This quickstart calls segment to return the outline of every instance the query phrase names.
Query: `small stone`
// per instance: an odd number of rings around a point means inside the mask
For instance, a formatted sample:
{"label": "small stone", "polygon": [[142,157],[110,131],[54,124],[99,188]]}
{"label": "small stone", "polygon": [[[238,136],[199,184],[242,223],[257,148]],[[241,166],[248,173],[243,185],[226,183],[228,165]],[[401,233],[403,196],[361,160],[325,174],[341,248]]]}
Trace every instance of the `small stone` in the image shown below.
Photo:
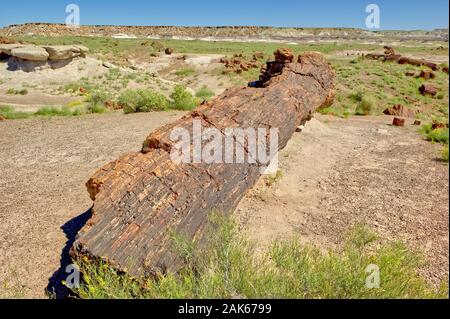
{"label": "small stone", "polygon": [[422,95],[428,95],[435,96],[438,92],[438,90],[434,85],[430,84],[423,84],[419,89],[419,90]]}
{"label": "small stone", "polygon": [[395,118],[394,118],[393,122],[393,126],[397,126],[401,127],[405,126],[405,119]]}
{"label": "small stone", "polygon": [[413,125],[418,126],[422,125],[421,124],[421,121],[419,120],[415,120],[413,124]]}

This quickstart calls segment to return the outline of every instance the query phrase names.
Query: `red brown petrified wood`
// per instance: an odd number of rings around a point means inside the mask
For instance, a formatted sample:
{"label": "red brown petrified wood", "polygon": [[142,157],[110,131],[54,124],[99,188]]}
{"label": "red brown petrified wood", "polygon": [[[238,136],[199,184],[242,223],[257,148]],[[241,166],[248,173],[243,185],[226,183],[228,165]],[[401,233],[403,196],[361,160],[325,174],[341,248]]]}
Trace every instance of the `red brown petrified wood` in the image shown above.
{"label": "red brown petrified wood", "polygon": [[[329,105],[334,97],[334,71],[320,53],[309,52],[299,56],[297,63],[290,60],[272,62],[257,87],[233,88],[173,123],[160,128],[151,133],[145,141],[142,151],[126,155],[100,169],[86,184],[93,201],[92,217],[79,233],[71,251],[72,257],[84,256],[105,261],[117,269],[137,278],[153,275],[159,272],[177,271],[182,264],[180,258],[173,249],[171,237],[174,231],[192,239],[201,237],[211,211],[232,212],[245,194],[256,182],[260,176],[261,163],[225,164],[177,164],[171,160],[170,152],[174,145],[169,136],[174,128],[185,128],[191,132],[193,119],[201,120],[203,129],[213,126],[225,134],[225,128],[279,128],[279,149],[284,148],[298,126],[310,118],[317,108]],[[279,64],[273,69],[273,63]]]}

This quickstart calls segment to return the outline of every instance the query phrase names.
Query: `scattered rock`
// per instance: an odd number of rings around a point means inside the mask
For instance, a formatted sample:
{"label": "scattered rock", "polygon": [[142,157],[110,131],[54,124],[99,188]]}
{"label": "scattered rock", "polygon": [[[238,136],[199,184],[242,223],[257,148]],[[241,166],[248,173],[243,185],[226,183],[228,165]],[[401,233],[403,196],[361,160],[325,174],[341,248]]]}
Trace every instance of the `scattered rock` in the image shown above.
{"label": "scattered rock", "polygon": [[436,75],[434,72],[430,71],[421,71],[420,75],[419,76],[419,77],[424,79],[426,80],[433,79],[437,76]]}
{"label": "scattered rock", "polygon": [[2,115],[0,115],[0,121],[2,121],[7,120],[5,119],[7,118]]}
{"label": "scattered rock", "polygon": [[258,63],[254,60],[250,61],[246,61],[242,54],[236,54],[231,58],[232,59],[223,57],[220,59],[220,63],[221,63],[225,64],[225,68],[223,72],[224,74],[235,73],[239,74],[250,69],[259,67]]}
{"label": "scattered rock", "polygon": [[447,66],[442,66],[442,71],[448,74],[449,72],[449,67]]}
{"label": "scattered rock", "polygon": [[253,55],[253,60],[256,61],[260,59],[264,58],[264,53],[260,52],[255,52]]}
{"label": "scattered rock", "polygon": [[398,60],[398,64],[408,64],[416,66],[421,66],[423,62],[420,60],[407,57],[402,57]]}
{"label": "scattered rock", "polygon": [[275,58],[276,61],[279,62],[286,63],[290,63],[293,61],[294,57],[294,55],[291,49],[287,48],[281,48],[274,52]]}
{"label": "scattered rock", "polygon": [[405,117],[415,117],[415,116],[417,112],[409,109],[406,107],[400,104],[396,105],[383,111],[384,114],[387,115]]}
{"label": "scattered rock", "polygon": [[29,46],[25,46],[23,47],[15,48],[11,50],[11,56],[13,56],[24,60],[35,61],[47,61],[49,57],[49,53],[43,48],[41,47]]}
{"label": "scattered rock", "polygon": [[170,55],[173,53],[173,49],[169,48],[166,48],[165,50],[165,54]]}
{"label": "scattered rock", "polygon": [[19,44],[0,44],[0,53],[3,53],[9,56],[11,56],[11,51],[16,48],[19,48],[24,47],[23,45]]}
{"label": "scattered rock", "polygon": [[419,89],[420,93],[423,95],[428,95],[435,96],[438,92],[438,90],[434,85],[430,84],[423,84]]}
{"label": "scattered rock", "polygon": [[395,118],[394,118],[393,122],[393,126],[396,126],[401,127],[405,126],[405,119]]}
{"label": "scattered rock", "polygon": [[105,67],[111,69],[117,68],[115,65],[107,61],[105,61],[101,64]]}
{"label": "scattered rock", "polygon": [[422,125],[421,124],[421,121],[419,120],[415,120],[413,124],[413,125],[418,126]]}
{"label": "scattered rock", "polygon": [[394,49],[392,47],[388,46],[384,46],[384,49],[385,55],[396,55],[396,53]]}
{"label": "scattered rock", "polygon": [[444,128],[448,128],[449,126],[448,124],[436,122],[432,124],[432,130],[440,129]]}
{"label": "scattered rock", "polygon": [[411,77],[415,76],[416,73],[413,71],[409,71],[405,73],[406,76],[410,76]]}
{"label": "scattered rock", "polygon": [[430,68],[434,71],[438,70],[438,65],[435,63],[427,61],[423,61],[422,65],[426,66]]}
{"label": "scattered rock", "polygon": [[73,51],[74,47],[72,46],[63,45],[59,46],[44,46],[43,48],[47,51],[49,55],[48,59],[51,60],[64,60],[71,59],[77,56],[79,53]]}

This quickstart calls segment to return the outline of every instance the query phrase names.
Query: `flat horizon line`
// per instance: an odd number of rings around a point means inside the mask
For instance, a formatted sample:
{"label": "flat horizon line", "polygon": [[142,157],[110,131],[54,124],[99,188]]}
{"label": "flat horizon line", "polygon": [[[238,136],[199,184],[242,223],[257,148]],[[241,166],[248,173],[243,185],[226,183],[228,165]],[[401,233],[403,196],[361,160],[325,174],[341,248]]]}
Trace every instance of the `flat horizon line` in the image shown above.
{"label": "flat horizon line", "polygon": [[[287,29],[305,29],[314,30],[314,29],[355,30],[371,32],[385,32],[394,31],[398,32],[431,31],[445,30],[449,31],[449,27],[441,27],[429,29],[381,29],[373,30],[357,27],[342,27],[338,26],[334,27],[318,27],[296,26],[281,26],[259,25],[210,25],[206,26],[198,25],[137,25],[115,24],[81,24],[80,27],[134,27],[138,28],[142,27],[165,28],[169,27],[184,28],[260,28]],[[11,27],[29,25],[58,25],[62,26],[66,23],[46,22],[24,22],[26,23],[21,23],[5,25],[0,25],[0,28],[4,29]]]}

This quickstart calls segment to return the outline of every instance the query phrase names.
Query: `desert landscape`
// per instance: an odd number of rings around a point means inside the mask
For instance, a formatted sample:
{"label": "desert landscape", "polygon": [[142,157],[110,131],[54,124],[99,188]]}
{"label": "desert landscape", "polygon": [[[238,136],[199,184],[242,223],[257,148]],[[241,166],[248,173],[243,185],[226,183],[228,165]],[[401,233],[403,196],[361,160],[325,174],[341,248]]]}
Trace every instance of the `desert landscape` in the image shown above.
{"label": "desert landscape", "polygon": [[[299,239],[299,245],[311,245],[324,254],[329,251],[346,254],[348,232],[362,225],[377,235],[377,240],[367,240],[368,260],[409,260],[417,272],[407,278],[399,277],[407,288],[391,295],[368,295],[360,291],[356,296],[394,297],[448,297],[449,237],[448,105],[449,94],[448,65],[449,61],[448,28],[429,31],[373,31],[341,28],[185,27],[82,26],[75,30],[62,24],[31,23],[4,27],[0,34],[0,298],[135,297],[134,292],[100,289],[91,273],[92,289],[71,290],[65,286],[66,268],[76,258],[105,261],[113,273],[133,277],[159,270],[164,274],[180,263],[180,254],[169,255],[168,235],[157,232],[167,224],[191,231],[194,239],[203,231],[207,213],[220,208],[229,213],[239,234],[251,242],[256,255],[264,255],[277,240]],[[228,123],[280,124],[282,141],[277,172],[259,176],[251,167],[239,172],[219,166],[206,167],[206,172],[216,184],[200,184],[204,176],[194,170],[182,174],[159,153],[171,147],[164,129],[173,125],[183,126],[183,120],[198,117],[212,126],[222,128]],[[279,297],[243,286],[222,293],[187,293],[175,297]],[[401,257],[393,252],[378,258],[375,251],[396,242],[402,242]],[[304,294],[308,297],[352,297],[344,288],[334,295]],[[182,195],[197,187],[199,197],[189,194],[186,206],[177,206]],[[151,169],[156,180],[145,185],[143,174]],[[159,286],[160,296],[153,291],[143,296],[174,297]],[[176,219],[189,209],[190,220]],[[151,209],[138,203],[151,202]],[[139,259],[125,264],[130,256]],[[421,257],[409,257],[410,250]],[[292,296],[281,289],[281,296]],[[197,178],[198,185],[188,184]],[[145,226],[149,229],[143,240]]]}

